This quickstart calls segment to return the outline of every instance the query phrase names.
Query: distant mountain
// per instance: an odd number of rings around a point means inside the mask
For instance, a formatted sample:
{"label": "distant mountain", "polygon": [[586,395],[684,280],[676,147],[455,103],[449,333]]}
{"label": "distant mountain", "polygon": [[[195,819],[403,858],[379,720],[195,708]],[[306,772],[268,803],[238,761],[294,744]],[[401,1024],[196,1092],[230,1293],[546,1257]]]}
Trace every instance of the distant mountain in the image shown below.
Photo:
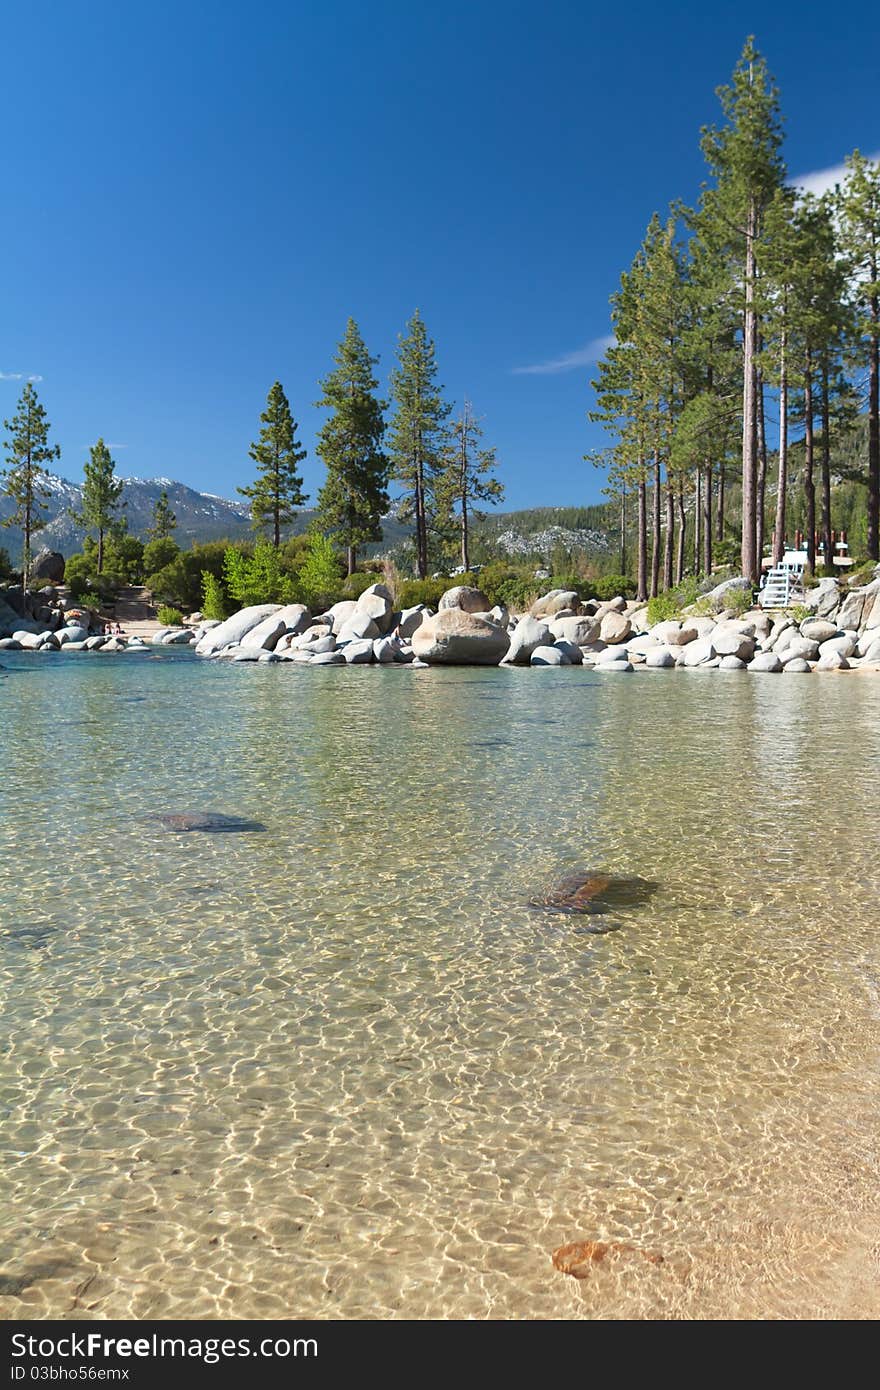
{"label": "distant mountain", "polygon": [[[122,498],[130,532],[144,539],[152,521],[154,506],[163,490],[167,492],[170,504],[177,518],[176,538],[183,546],[195,541],[225,538],[238,538],[250,532],[249,513],[246,504],[199,492],[181,483],[165,478],[146,479],[124,479]],[[81,550],[84,532],[70,516],[70,511],[80,512],[82,504],[82,486],[52,474],[44,482],[50,491],[46,509],[47,525],[35,538],[35,547],[46,546],[67,555]],[[0,545],[6,547],[15,563],[22,544],[21,532],[16,528],[4,528],[0,533]],[[0,496],[0,522],[12,514],[13,508],[9,498]]]}
{"label": "distant mountain", "polygon": [[[601,552],[610,549],[608,513],[605,507],[587,508],[544,508],[502,513],[493,512],[474,524],[474,537],[492,551],[513,557],[548,556],[558,546],[574,551]],[[146,480],[135,478],[124,479],[122,498],[130,532],[144,540],[152,523],[154,506],[164,489],[177,519],[176,539],[184,548],[192,542],[252,537],[248,504],[197,491],[178,481],[160,477]],[[35,549],[46,546],[67,556],[81,550],[84,533],[69,513],[82,511],[82,487],[53,474],[45,482],[51,493],[47,501],[47,526],[33,538]],[[383,521],[383,542],[370,551],[389,551],[409,540],[413,527],[400,519],[394,503]],[[18,562],[22,543],[21,530],[3,527],[0,531],[0,545],[8,551],[14,564]],[[306,530],[315,515],[314,509],[303,509],[290,529],[294,535]],[[0,496],[0,523],[10,516],[13,509],[10,499]]]}

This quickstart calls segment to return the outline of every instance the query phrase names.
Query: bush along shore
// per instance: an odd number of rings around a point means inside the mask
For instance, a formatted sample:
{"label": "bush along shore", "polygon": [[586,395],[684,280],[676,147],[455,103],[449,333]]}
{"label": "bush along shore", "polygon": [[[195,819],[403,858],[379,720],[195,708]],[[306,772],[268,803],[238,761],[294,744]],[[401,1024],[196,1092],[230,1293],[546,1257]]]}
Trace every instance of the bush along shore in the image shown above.
{"label": "bush along shore", "polygon": [[[444,592],[436,612],[424,605],[397,611],[390,589],[378,582],[353,600],[336,603],[326,612],[313,615],[304,604],[264,604],[244,608],[224,621],[203,621],[195,614],[188,625],[160,628],[150,639],[152,645],[186,645],[205,658],[247,662],[313,665],[394,664],[422,667],[441,665],[589,666],[604,674],[632,673],[636,668],[738,671],[773,674],[880,670],[880,566],[871,582],[847,591],[833,579],[820,580],[807,594],[802,607],[771,613],[749,607],[751,588],[741,579],[726,580],[675,617],[651,623],[649,606],[619,597],[606,602],[582,601],[574,590],[553,590],[537,600],[526,614],[512,614],[502,605],[491,606],[479,588],[459,585]],[[3,604],[0,615],[0,648],[51,652],[147,650],[145,640],[102,635],[96,614],[78,607],[54,610],[51,627],[41,626],[44,613],[26,623]]]}

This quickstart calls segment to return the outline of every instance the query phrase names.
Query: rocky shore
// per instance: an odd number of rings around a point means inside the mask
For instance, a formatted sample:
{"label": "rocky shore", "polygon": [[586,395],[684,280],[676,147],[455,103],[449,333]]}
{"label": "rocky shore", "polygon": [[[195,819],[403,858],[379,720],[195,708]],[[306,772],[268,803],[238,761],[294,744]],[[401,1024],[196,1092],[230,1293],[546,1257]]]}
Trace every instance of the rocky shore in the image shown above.
{"label": "rocky shore", "polygon": [[[603,674],[632,673],[636,668],[738,671],[772,674],[807,674],[813,672],[880,671],[880,566],[873,581],[858,588],[844,589],[833,579],[825,579],[809,590],[802,609],[767,613],[756,607],[742,612],[745,583],[737,578],[723,582],[675,619],[649,624],[647,606],[618,597],[607,602],[583,601],[571,590],[552,590],[539,599],[526,614],[512,614],[502,606],[492,607],[480,589],[457,585],[443,594],[436,612],[422,605],[397,611],[390,589],[377,582],[354,600],[337,603],[324,613],[314,614],[303,604],[267,604],[244,608],[223,622],[202,621],[197,614],[186,627],[160,629],[151,637],[151,645],[191,646],[202,657],[232,661],[313,665],[396,664],[417,667],[444,665],[588,666]],[[109,637],[97,630],[101,621],[90,610],[73,607],[51,610],[25,622],[0,600],[0,649],[54,652],[148,650],[148,643],[139,638]]]}
{"label": "rocky shore", "polygon": [[[421,666],[452,664],[554,666],[586,665],[606,674],[633,672],[636,668],[802,673],[880,668],[880,575],[869,584],[843,593],[835,580],[822,581],[807,594],[806,614],[739,612],[733,596],[745,588],[742,580],[725,581],[679,619],[648,625],[646,606],[616,598],[606,603],[582,602],[573,591],[554,590],[540,598],[526,614],[510,615],[504,607],[491,607],[481,590],[459,586],[444,593],[436,613],[423,606],[395,612],[391,592],[381,584],[372,585],[358,600],[338,604],[316,616],[302,605],[265,605],[244,609],[221,624],[204,624],[193,634],[198,655],[241,662],[292,662],[311,665],[393,663]],[[157,634],[157,641],[175,640],[172,634]]]}

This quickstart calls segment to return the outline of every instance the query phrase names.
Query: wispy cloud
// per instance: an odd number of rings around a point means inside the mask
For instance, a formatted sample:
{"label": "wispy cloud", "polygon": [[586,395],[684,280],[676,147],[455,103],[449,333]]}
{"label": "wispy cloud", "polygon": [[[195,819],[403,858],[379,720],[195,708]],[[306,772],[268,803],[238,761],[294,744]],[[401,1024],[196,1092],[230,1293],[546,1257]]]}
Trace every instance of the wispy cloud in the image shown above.
{"label": "wispy cloud", "polygon": [[26,380],[33,383],[39,382],[43,380],[42,374],[31,374],[27,375],[21,372],[8,372],[0,371],[0,381],[19,381]]}
{"label": "wispy cloud", "polygon": [[512,368],[512,373],[519,375],[553,375],[567,372],[594,364],[615,341],[614,335],[606,335],[591,340],[582,347],[557,357],[539,363]]}
{"label": "wispy cloud", "polygon": [[[792,177],[789,181],[794,187],[813,194],[818,197],[831,190],[845,179],[847,170],[844,162],[838,164]],[[873,161],[880,161],[880,151],[865,157]]]}

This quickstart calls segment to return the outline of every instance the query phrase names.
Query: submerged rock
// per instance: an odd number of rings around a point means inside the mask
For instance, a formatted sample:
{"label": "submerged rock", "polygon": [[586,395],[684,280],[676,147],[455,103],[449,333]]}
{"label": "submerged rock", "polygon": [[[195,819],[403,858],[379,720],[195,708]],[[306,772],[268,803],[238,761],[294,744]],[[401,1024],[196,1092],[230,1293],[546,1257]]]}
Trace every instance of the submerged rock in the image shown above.
{"label": "submerged rock", "polygon": [[558,1248],[552,1254],[552,1263],[556,1269],[577,1279],[588,1278],[594,1267],[609,1257],[636,1255],[654,1265],[664,1264],[664,1258],[660,1253],[644,1250],[626,1243],[587,1240],[569,1243]]}
{"label": "submerged rock", "polygon": [[545,910],[574,914],[602,914],[610,910],[638,906],[648,901],[658,887],[657,883],[639,878],[618,877],[597,872],[579,871],[567,875],[540,897],[529,900],[529,906]]}
{"label": "submerged rock", "polygon": [[209,812],[196,812],[194,813],[164,814],[153,815],[148,818],[169,832],[178,833],[197,831],[208,833],[261,832],[267,829],[262,823],[244,818]]}

